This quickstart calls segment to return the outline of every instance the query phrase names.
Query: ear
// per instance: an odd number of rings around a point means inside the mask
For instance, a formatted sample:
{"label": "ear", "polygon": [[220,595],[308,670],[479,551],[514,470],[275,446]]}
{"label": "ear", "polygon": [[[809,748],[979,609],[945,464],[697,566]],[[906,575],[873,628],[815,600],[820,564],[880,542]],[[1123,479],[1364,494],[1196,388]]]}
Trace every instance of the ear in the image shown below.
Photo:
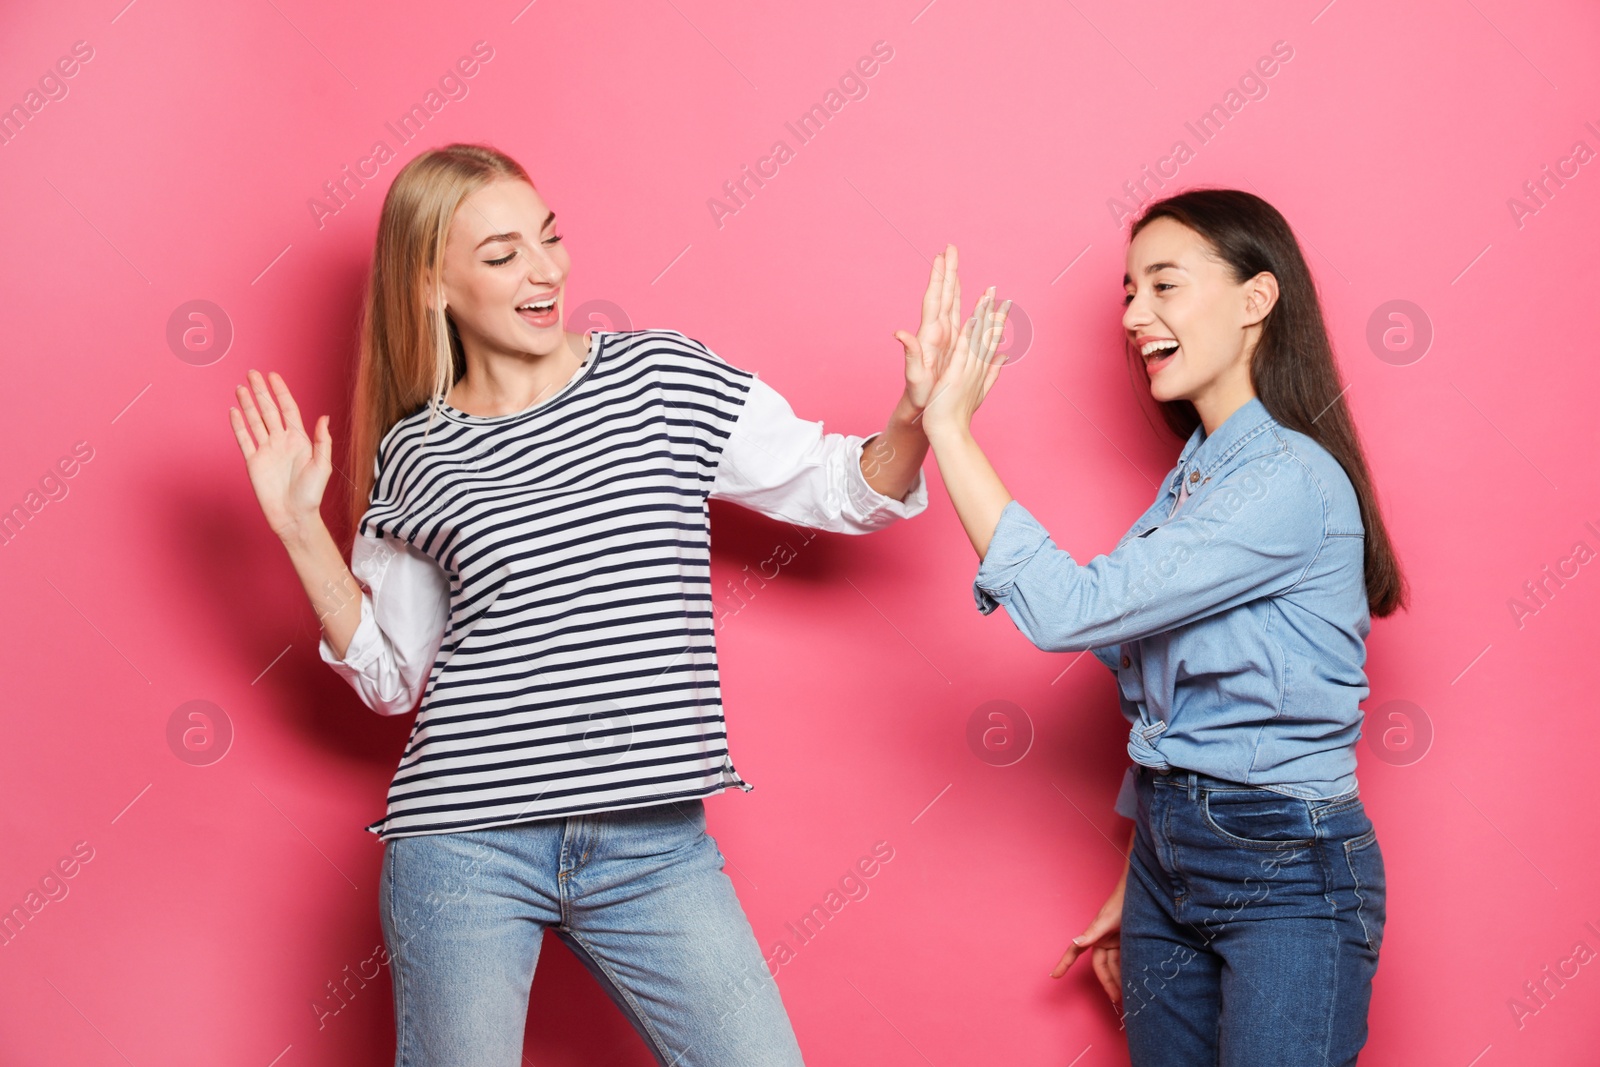
{"label": "ear", "polygon": [[435,294],[434,275],[432,269],[425,267],[420,282],[424,301],[429,311],[437,310],[435,304]]}
{"label": "ear", "polygon": [[1253,325],[1260,322],[1266,318],[1278,301],[1280,293],[1276,277],[1270,272],[1262,271],[1245,284],[1245,309],[1247,317],[1247,325]]}

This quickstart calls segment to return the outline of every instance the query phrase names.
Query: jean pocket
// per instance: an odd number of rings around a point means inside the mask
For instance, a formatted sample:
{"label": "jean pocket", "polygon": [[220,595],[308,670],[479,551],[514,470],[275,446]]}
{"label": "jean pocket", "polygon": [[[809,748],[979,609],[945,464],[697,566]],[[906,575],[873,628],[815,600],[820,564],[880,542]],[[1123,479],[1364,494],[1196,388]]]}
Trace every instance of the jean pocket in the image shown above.
{"label": "jean pocket", "polygon": [[1386,876],[1380,847],[1377,842],[1375,830],[1370,830],[1344,842],[1344,850],[1357,902],[1356,914],[1369,948],[1376,953],[1381,946],[1386,918]]}
{"label": "jean pocket", "polygon": [[1315,843],[1316,833],[1308,802],[1264,789],[1241,790],[1203,790],[1201,805],[1203,819],[1210,830],[1228,844],[1255,849],[1295,849],[1308,847]]}

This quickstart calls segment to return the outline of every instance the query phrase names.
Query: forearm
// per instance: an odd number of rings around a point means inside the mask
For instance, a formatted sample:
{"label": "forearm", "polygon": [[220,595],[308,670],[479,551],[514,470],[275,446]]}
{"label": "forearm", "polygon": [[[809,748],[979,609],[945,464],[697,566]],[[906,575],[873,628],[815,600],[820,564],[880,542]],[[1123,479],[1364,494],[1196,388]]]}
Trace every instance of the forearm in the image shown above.
{"label": "forearm", "polygon": [[980,559],[985,556],[1004,507],[1013,499],[973,436],[969,427],[932,429],[929,440],[936,457],[945,486],[960,520]]}
{"label": "forearm", "polygon": [[868,484],[876,491],[895,500],[902,500],[916,483],[917,476],[930,445],[916,410],[902,394],[884,430],[867,439],[862,450],[861,469]]}
{"label": "forearm", "polygon": [[339,658],[343,659],[360,621],[362,589],[348,567],[334,540],[321,519],[317,517],[283,539],[286,550],[332,649]]}

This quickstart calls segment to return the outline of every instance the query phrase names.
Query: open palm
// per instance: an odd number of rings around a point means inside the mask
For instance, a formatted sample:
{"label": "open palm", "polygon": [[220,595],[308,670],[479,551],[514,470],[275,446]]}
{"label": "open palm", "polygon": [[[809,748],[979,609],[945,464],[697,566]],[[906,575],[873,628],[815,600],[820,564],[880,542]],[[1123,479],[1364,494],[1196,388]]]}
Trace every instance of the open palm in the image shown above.
{"label": "open palm", "polygon": [[959,331],[960,292],[957,271],[957,251],[954,245],[947,245],[946,251],[935,256],[932,266],[928,286],[925,292],[919,328],[915,335],[900,329],[893,334],[905,347],[906,397],[919,411],[927,405],[949,358]]}
{"label": "open palm", "polygon": [[972,417],[997,380],[1006,359],[997,355],[1012,301],[1006,300],[996,309],[994,288],[990,287],[979,300],[972,316],[959,331],[931,396],[923,409],[924,429],[933,434],[935,425],[941,428],[964,428],[970,426]]}
{"label": "open palm", "polygon": [[285,538],[311,519],[320,517],[320,503],[332,470],[328,415],[320,416],[315,426],[316,441],[307,436],[297,407],[282,377],[270,371],[271,389],[258,371],[248,371],[252,389],[236,387],[240,408],[229,408],[230,419],[260,506],[273,532]]}

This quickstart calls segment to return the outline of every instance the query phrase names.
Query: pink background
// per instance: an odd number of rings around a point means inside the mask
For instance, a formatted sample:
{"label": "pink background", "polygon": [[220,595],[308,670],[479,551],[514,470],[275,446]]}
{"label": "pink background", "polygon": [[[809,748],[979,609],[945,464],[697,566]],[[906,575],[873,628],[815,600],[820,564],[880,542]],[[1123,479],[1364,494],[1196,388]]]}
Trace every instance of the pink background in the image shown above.
{"label": "pink background", "polygon": [[[0,946],[0,1059],[9,1064],[387,1064],[393,1041],[387,970],[336,1001],[326,985],[376,964],[376,819],[410,720],[380,720],[316,657],[316,622],[256,505],[225,412],[247,367],[281,371],[307,413],[331,412],[343,442],[359,290],[384,189],[403,162],[431,144],[486,139],[523,161],[560,217],[574,261],[570,302],[611,301],[637,326],[673,326],[756,372],[830,430],[870,434],[900,389],[896,328],[913,328],[930,256],[949,240],[960,246],[968,304],[990,282],[1027,313],[1034,339],[979,415],[977,431],[1009,487],[1081,559],[1108,550],[1149,501],[1180,445],[1152,428],[1124,366],[1119,327],[1125,237],[1107,203],[1182,138],[1194,153],[1165,191],[1200,182],[1256,190],[1287,215],[1306,247],[1416,606],[1373,627],[1360,781],[1388,863],[1391,909],[1364,1064],[1593,1063],[1600,1040],[1600,964],[1572,961],[1577,943],[1600,952],[1600,866],[1593,798],[1600,590],[1596,310],[1600,162],[1559,162],[1600,149],[1599,12],[1582,2],[1114,4],[824,1],[786,9],[711,0],[331,5],[299,0],[232,6],[111,2],[9,5],[0,17],[0,105],[19,103],[79,40],[94,54],[0,151],[7,411],[0,423],[0,507],[39,507],[0,552],[7,738],[0,750],[0,909],[50,899]],[[1043,653],[971,602],[976,563],[929,460],[930,511],[873,538],[819,537],[716,504],[717,590],[788,541],[799,555],[719,632],[734,758],[757,790],[710,801],[710,821],[762,944],[770,949],[879,840],[895,857],[777,975],[812,1064],[1125,1064],[1117,1017],[1084,964],[1059,983],[1045,975],[1113,887],[1129,825],[1111,810],[1126,759],[1111,675],[1089,657]],[[541,1066],[649,1063],[642,1045],[586,975],[552,940],[535,981],[527,1060]],[[226,356],[201,367],[177,358],[165,335],[173,311],[196,298],[219,304],[235,332]],[[1036,735],[1020,762],[992,767],[967,745],[968,718],[991,699],[1020,705]],[[176,709],[192,699],[217,705],[234,732],[224,758],[203,767],[178,758],[166,732]],[[816,139],[800,147],[786,129],[880,40],[894,53]],[[494,53],[408,145],[386,128],[480,40]],[[1281,40],[1293,53],[1208,144],[1187,128]],[[381,138],[398,156],[319,229],[307,202]],[[720,228],[706,202],[782,137],[795,156]],[[1378,355],[1367,328],[1396,299],[1434,331],[1430,348]],[[1548,166],[1578,170],[1519,221],[1508,202]],[[1547,966],[1570,977],[1542,1003],[1525,995]],[[1523,592],[1548,567],[1568,577],[1537,603]],[[91,859],[48,879],[77,844]]]}

